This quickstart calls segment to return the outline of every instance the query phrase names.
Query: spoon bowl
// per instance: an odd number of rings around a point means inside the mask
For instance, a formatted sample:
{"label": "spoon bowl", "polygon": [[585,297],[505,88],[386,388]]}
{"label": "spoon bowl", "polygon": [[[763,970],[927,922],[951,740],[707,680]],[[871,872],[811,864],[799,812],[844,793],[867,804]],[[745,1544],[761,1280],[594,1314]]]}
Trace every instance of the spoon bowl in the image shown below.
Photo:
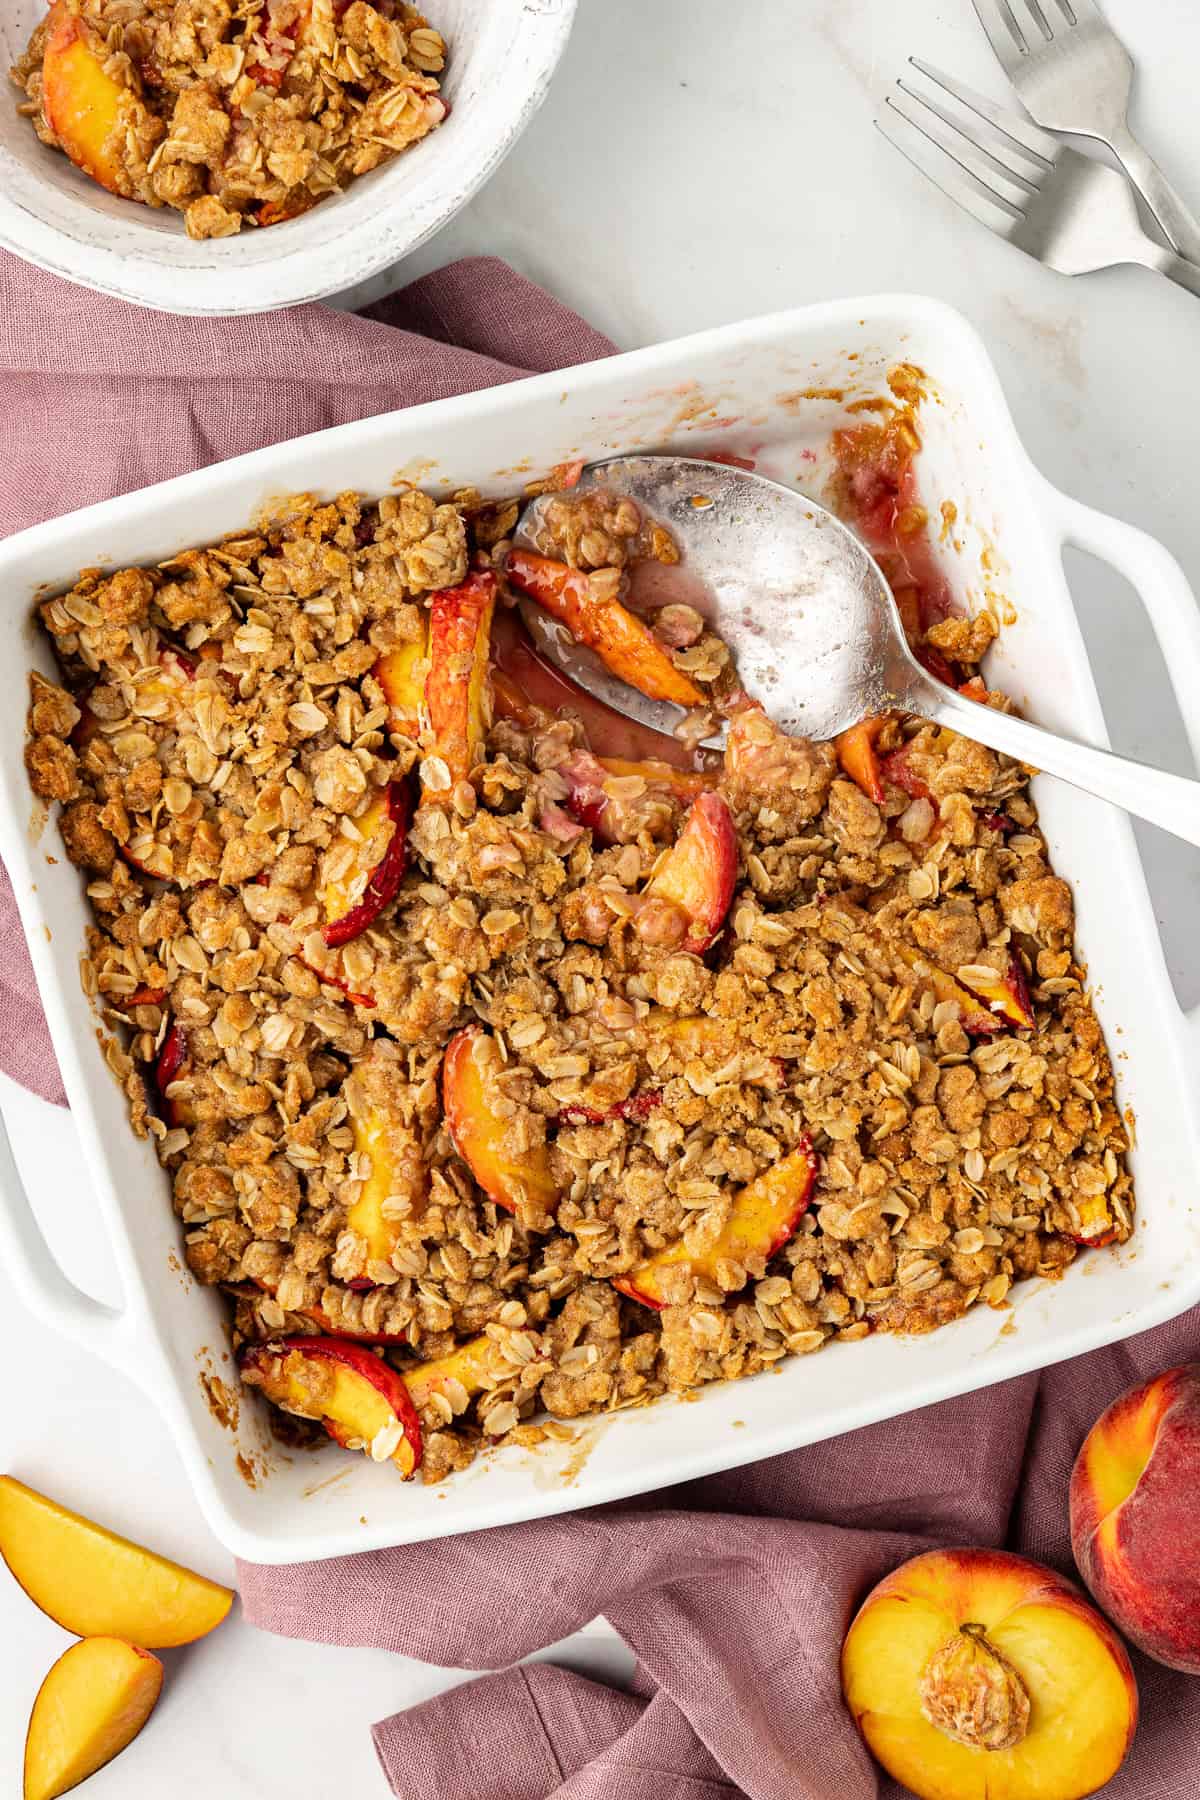
{"label": "spoon bowl", "polygon": [[[681,554],[678,564],[638,563],[631,579],[630,600],[635,611],[676,601],[695,607],[733,652],[741,685],[787,733],[826,740],[871,715],[898,710],[933,721],[1111,802],[1200,845],[1200,783],[1053,734],[994,707],[967,698],[925,671],[909,648],[895,600],[879,566],[859,538],[829,510],[796,490],[727,463],[660,454],[612,458],[587,467],[573,492],[599,490],[635,501],[643,515],[669,529]],[[635,692],[531,600],[522,600],[522,612],[539,649],[582,687],[630,717],[668,733],[680,722],[679,709]],[[553,555],[543,515],[554,494],[531,500],[517,525],[516,544]]]}

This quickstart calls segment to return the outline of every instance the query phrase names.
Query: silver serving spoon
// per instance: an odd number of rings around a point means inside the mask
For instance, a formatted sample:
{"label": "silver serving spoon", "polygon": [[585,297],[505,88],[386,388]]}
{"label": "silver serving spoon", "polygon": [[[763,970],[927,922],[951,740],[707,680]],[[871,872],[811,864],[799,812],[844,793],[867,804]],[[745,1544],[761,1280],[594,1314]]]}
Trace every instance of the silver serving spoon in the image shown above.
{"label": "silver serving spoon", "polygon": [[[1081,788],[1200,846],[1200,783],[1061,736],[963,697],[929,674],[911,654],[890,587],[861,541],[828,510],[800,493],[751,472],[701,459],[651,454],[616,458],[588,466],[576,490],[596,488],[633,499],[645,515],[669,528],[682,554],[679,565],[640,564],[634,574],[635,603],[687,602],[703,615],[731,648],[743,686],[787,733],[827,739],[869,715],[897,708],[941,725]],[[521,607],[537,646],[572,678],[621,713],[669,734],[681,715],[671,704],[648,699],[626,685],[531,600]],[[518,545],[543,550],[541,513],[552,496],[543,496],[527,505],[515,534]]]}

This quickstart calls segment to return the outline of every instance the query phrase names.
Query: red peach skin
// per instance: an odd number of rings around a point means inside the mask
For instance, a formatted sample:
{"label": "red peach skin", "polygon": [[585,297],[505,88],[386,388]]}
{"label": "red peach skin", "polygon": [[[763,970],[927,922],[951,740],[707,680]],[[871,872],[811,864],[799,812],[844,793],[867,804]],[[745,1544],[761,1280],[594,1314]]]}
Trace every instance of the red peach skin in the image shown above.
{"label": "red peach skin", "polygon": [[1033,1029],[1036,1023],[1027,982],[1022,964],[1014,952],[1009,958],[1007,975],[1001,976],[988,970],[982,965],[969,965],[958,969],[957,980],[970,992],[986,1002],[991,1013],[999,1019],[1019,1029]]}
{"label": "red peach skin", "polygon": [[1200,1362],[1175,1367],[1120,1396],[1101,1416],[1085,1439],[1074,1467],[1070,1487],[1071,1539],[1077,1565],[1092,1595],[1125,1634],[1150,1657],[1171,1668],[1200,1676],[1200,1383]]}
{"label": "red peach skin", "polygon": [[496,596],[496,577],[489,571],[474,572],[459,586],[432,594],[429,631],[430,668],[424,685],[433,754],[446,762],[450,778],[449,790],[424,789],[422,799],[445,804],[454,786],[467,780],[481,756],[487,727],[488,671],[491,626]]}
{"label": "red peach skin", "polygon": [[645,624],[615,599],[599,601],[593,597],[586,573],[533,552],[514,549],[509,555],[506,570],[510,582],[567,626],[576,640],[592,649],[615,675],[652,699],[670,702],[686,709],[705,705],[704,696],[694,683],[676,667],[668,652]]}
{"label": "red peach skin", "polygon": [[344,886],[331,882],[324,891],[323,900],[328,920],[322,930],[323,941],[331,948],[339,947],[351,941],[369,927],[398,893],[407,864],[409,827],[411,821],[412,805],[408,784],[402,781],[391,781],[382,795],[369,808],[359,823],[367,843],[373,842],[376,825],[386,815],[392,826],[392,832],[381,857],[372,870],[360,898],[347,908]]}
{"label": "red peach skin", "polygon": [[421,1428],[414,1403],[401,1375],[362,1344],[335,1337],[299,1337],[244,1347],[238,1356],[244,1379],[262,1390],[267,1399],[308,1417],[319,1419],[331,1437],[342,1446],[360,1439],[369,1455],[379,1432],[399,1425],[403,1435],[388,1457],[408,1480],[420,1465],[422,1450]]}
{"label": "red peach skin", "polygon": [[726,1225],[714,1245],[702,1257],[693,1257],[682,1244],[659,1253],[628,1275],[612,1283],[620,1292],[658,1311],[669,1304],[669,1281],[663,1282],[667,1271],[683,1265],[694,1274],[714,1275],[718,1261],[746,1263],[752,1259],[764,1265],[792,1236],[809,1203],[817,1172],[817,1157],[807,1136],[795,1150],[742,1189],[735,1198]]}
{"label": "red peach skin", "polygon": [[509,1123],[496,1117],[490,1109],[483,1065],[495,1045],[483,1028],[475,1024],[457,1033],[450,1041],[444,1055],[442,1080],[444,1117],[456,1150],[471,1170],[475,1180],[492,1201],[510,1211],[530,1209],[542,1215],[552,1214],[557,1202],[557,1191],[551,1172],[548,1152],[544,1142],[517,1158],[504,1144]]}
{"label": "red peach skin", "polygon": [[682,830],[674,846],[666,853],[644,891],[644,896],[666,900],[678,907],[690,922],[683,949],[702,955],[719,936],[732,900],[737,877],[738,849],[736,830],[727,802],[716,792],[703,792],[693,802]]}
{"label": "red peach skin", "polygon": [[877,805],[883,803],[885,796],[875,745],[887,722],[887,715],[866,719],[838,735],[835,740],[838,762],[844,774],[857,785],[864,794]]}

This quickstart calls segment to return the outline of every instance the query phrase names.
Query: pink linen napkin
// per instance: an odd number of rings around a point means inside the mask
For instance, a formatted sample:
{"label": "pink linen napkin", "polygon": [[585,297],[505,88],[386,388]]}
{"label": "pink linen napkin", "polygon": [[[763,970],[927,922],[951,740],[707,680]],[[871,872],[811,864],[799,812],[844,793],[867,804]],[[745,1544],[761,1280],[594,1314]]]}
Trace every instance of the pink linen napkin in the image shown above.
{"label": "pink linen napkin", "polygon": [[[859,1800],[899,1795],[868,1758],[841,1703],[837,1653],[850,1614],[870,1584],[914,1551],[947,1542],[1007,1545],[1071,1573],[1066,1513],[1066,1478],[1082,1436],[1104,1406],[1131,1382],[1200,1353],[1198,1312],[1123,1346],[754,1466],[618,1506],[435,1543],[291,1568],[240,1567],[246,1616],[268,1631],[329,1643],[382,1646],[441,1665],[500,1670],[378,1724],[374,1736],[385,1778],[403,1800]],[[571,313],[492,258],[462,262],[424,279],[361,319],[314,306],[248,320],[198,321],[137,312],[0,257],[0,403],[10,427],[0,481],[0,530],[11,530],[140,484],[305,431],[604,354],[612,347]],[[1195,1684],[1135,1656],[1144,1715],[1132,1758],[1105,1792],[1113,1800],[1195,1800],[1200,1793],[1200,1718]],[[51,1099],[63,1098],[7,882],[0,886],[0,1068]],[[583,1624],[602,1611],[636,1651],[639,1672],[624,1693],[551,1665],[506,1666]]]}

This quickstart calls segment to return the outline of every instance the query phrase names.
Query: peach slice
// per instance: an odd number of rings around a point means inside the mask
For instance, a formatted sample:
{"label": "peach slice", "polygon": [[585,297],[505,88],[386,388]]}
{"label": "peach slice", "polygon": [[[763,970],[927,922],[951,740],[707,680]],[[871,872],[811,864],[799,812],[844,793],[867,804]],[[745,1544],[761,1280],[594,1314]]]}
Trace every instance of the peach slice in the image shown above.
{"label": "peach slice", "polygon": [[965,965],[957,971],[957,981],[972,994],[986,1002],[992,1014],[1019,1029],[1034,1029],[1036,1022],[1024,969],[1018,957],[1013,953],[1009,958],[1008,972],[1003,977],[985,965]]}
{"label": "peach slice", "polygon": [[683,1266],[693,1274],[714,1277],[718,1261],[765,1263],[791,1239],[808,1205],[817,1174],[817,1157],[807,1136],[794,1151],[743,1188],[734,1199],[729,1217],[717,1241],[703,1256],[693,1257],[682,1243],[659,1253],[628,1275],[615,1280],[613,1286],[630,1297],[658,1311],[670,1304],[671,1278],[668,1271]]}
{"label": "peach slice", "polygon": [[1127,1636],[1150,1657],[1167,1666],[1194,1675],[1200,1674],[1200,1520],[1195,1502],[1200,1476],[1200,1362],[1173,1368],[1121,1395],[1100,1417],[1084,1441],[1073,1470],[1070,1487],[1070,1527],[1075,1560],[1092,1595]]}
{"label": "peach slice", "polygon": [[695,755],[680,740],[630,719],[599,700],[540,657],[530,641],[519,618],[503,610],[496,614],[493,623],[493,698],[497,713],[527,730],[561,716],[575,716],[582,725],[590,748],[600,759],[633,757],[664,763],[685,772],[695,769]]}
{"label": "peach slice", "polygon": [[411,1399],[418,1410],[424,1408],[435,1393],[445,1393],[450,1383],[457,1383],[469,1398],[485,1386],[493,1342],[485,1335],[480,1335],[441,1357],[404,1370],[403,1377]]}
{"label": "peach slice", "polygon": [[66,1508],[9,1475],[0,1476],[0,1552],[11,1573],[33,1602],[66,1630],[81,1637],[108,1633],[156,1649],[192,1642],[215,1628],[228,1615],[234,1592],[123,1537]]}
{"label": "peach slice", "polygon": [[693,802],[683,828],[674,846],[664,855],[644,891],[643,898],[657,898],[677,906],[689,922],[682,948],[699,955],[709,949],[721,930],[734,894],[738,859],[737,831],[727,802],[716,792],[703,792]]}
{"label": "peach slice", "polygon": [[383,1209],[391,1197],[408,1199],[410,1213],[417,1216],[423,1208],[428,1177],[420,1140],[389,1102],[388,1086],[395,1064],[370,1056],[349,1075],[343,1087],[356,1151],[370,1158],[371,1170],[358,1197],[347,1213],[346,1225],[366,1240],[368,1261],[388,1261],[397,1241],[396,1228]]}
{"label": "peach slice", "polygon": [[1076,1204],[1080,1215],[1080,1231],[1072,1235],[1072,1241],[1082,1247],[1099,1248],[1114,1242],[1117,1236],[1117,1224],[1104,1194],[1080,1196]]}
{"label": "peach slice", "polygon": [[973,1036],[991,1036],[1003,1031],[1002,1022],[992,1011],[981,1009],[977,1003],[977,996],[947,972],[931,962],[920,952],[908,946],[896,943],[890,947],[912,971],[919,981],[928,982],[938,1002],[954,1002],[960,1009],[960,1022],[964,1031]]}
{"label": "peach slice", "polygon": [[841,1658],[845,1700],[871,1751],[891,1776],[922,1800],[1082,1800],[1108,1782],[1122,1764],[1137,1728],[1138,1696],[1132,1668],[1117,1635],[1074,1586],[1050,1570],[1003,1551],[969,1548],[927,1552],[912,1559],[879,1583],[864,1601],[847,1634]]}
{"label": "peach slice", "polygon": [[25,1743],[23,1800],[52,1800],[78,1785],[117,1756],[139,1734],[158,1700],[163,1678],[163,1664],[147,1650],[111,1636],[88,1637],[70,1647],[50,1669],[35,1698]]}
{"label": "peach slice", "polygon": [[109,143],[125,112],[132,113],[138,104],[129,90],[106,73],[102,62],[89,45],[83,25],[64,0],[55,0],[48,15],[42,70],[42,102],[46,120],[68,158],[100,185],[114,193],[129,196],[131,191],[120,162]]}
{"label": "peach slice", "polygon": [[398,893],[407,863],[407,841],[412,808],[408,785],[402,781],[391,781],[356,822],[362,834],[360,852],[370,870],[360,895],[353,900],[354,877],[328,882],[321,893],[327,921],[321,932],[326,944],[333,949],[353,940],[373,923]]}
{"label": "peach slice", "polygon": [[422,1443],[419,1419],[402,1377],[361,1343],[338,1337],[300,1337],[244,1347],[238,1356],[244,1380],[284,1410],[321,1421],[329,1435],[344,1448],[360,1448],[375,1461],[392,1461],[406,1480],[414,1474],[421,1461]]}
{"label": "peach slice", "polygon": [[880,759],[879,770],[882,779],[899,788],[911,798],[922,798],[933,800],[932,791],[912,766],[909,744],[905,744]]}
{"label": "peach slice", "polygon": [[632,778],[640,779],[651,794],[657,791],[680,802],[689,802],[716,786],[716,776],[705,772],[685,772],[658,760],[637,761],[617,758],[598,758],[589,751],[580,749],[573,752],[555,771],[569,785],[565,808],[575,820],[591,829],[601,842],[620,842],[621,807],[607,783]]}
{"label": "peach slice", "polygon": [[671,702],[685,709],[705,705],[705,697],[691,679],[676,667],[669,653],[648,627],[617,600],[596,598],[586,573],[530,551],[515,549],[509,553],[506,570],[510,582],[562,622],[579,642],[592,649],[614,674],[652,699]]}
{"label": "peach slice", "polygon": [[190,1072],[190,1055],[186,1031],[177,1021],[173,1021],[166,1032],[154,1066],[154,1082],[163,1116],[171,1127],[187,1127],[194,1123],[195,1115],[191,1102],[178,1095],[172,1095],[169,1090],[175,1082],[185,1079]]}
{"label": "peach slice", "polygon": [[495,1040],[481,1026],[473,1025],[458,1032],[448,1043],[443,1060],[442,1088],[445,1119],[457,1153],[466,1162],[479,1186],[493,1202],[509,1210],[545,1217],[553,1213],[558,1196],[545,1143],[517,1153],[508,1147],[509,1122],[492,1112],[489,1093],[500,1064]]}
{"label": "peach slice", "polygon": [[379,659],[373,672],[383,691],[388,707],[388,729],[415,741],[420,737],[425,695],[425,675],[429,652],[427,620],[422,620],[422,632],[418,638],[400,645]]}
{"label": "peach slice", "polygon": [[495,604],[496,578],[490,571],[474,572],[457,588],[440,590],[432,595],[429,631],[429,670],[425,683],[425,703],[429,718],[433,760],[440,758],[449,774],[445,789],[430,784],[427,772],[431,758],[425,758],[423,798],[446,803],[455,785],[466,781],[480,759],[488,725],[488,671],[491,624]]}
{"label": "peach slice", "polygon": [[844,774],[857,785],[864,794],[876,804],[883,804],[885,795],[876,748],[877,741],[888,721],[888,715],[867,718],[837,736],[834,740],[839,764]]}
{"label": "peach slice", "polygon": [[564,1107],[557,1117],[560,1124],[598,1124],[618,1120],[644,1121],[662,1102],[661,1089],[646,1089],[604,1109],[598,1109],[582,1104],[570,1104]]}

